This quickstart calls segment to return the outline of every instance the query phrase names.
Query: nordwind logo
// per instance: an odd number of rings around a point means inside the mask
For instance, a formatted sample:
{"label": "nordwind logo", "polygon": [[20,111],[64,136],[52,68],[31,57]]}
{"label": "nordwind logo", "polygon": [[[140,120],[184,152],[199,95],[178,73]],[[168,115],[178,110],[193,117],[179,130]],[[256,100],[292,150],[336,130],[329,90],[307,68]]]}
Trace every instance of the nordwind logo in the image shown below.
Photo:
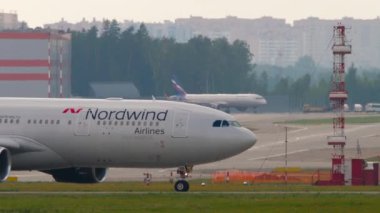
{"label": "nordwind logo", "polygon": [[[89,108],[84,112],[84,119],[89,120],[89,119],[94,120],[140,120],[165,121],[167,117],[169,110],[158,110],[160,111],[152,110],[146,110],[148,109],[140,110],[129,110],[125,109],[113,110],[94,108]],[[79,114],[84,108],[65,108],[62,113],[65,114]]]}
{"label": "nordwind logo", "polygon": [[81,108],[76,108],[78,109],[74,108],[65,108],[63,111],[64,114],[70,113],[71,114],[77,114],[83,109]]}
{"label": "nordwind logo", "polygon": [[108,110],[104,109],[92,108],[93,109],[88,109],[85,115],[85,119],[100,120],[150,120],[165,121],[167,117],[168,111],[169,110],[162,110],[158,111],[152,110],[129,110],[125,109],[117,110]]}

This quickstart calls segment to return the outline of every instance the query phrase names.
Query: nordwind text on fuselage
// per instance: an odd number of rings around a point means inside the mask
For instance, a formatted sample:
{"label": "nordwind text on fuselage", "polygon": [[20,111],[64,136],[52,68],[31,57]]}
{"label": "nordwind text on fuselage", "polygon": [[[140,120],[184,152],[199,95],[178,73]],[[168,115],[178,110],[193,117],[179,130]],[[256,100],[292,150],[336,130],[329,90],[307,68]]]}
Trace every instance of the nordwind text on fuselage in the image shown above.
{"label": "nordwind text on fuselage", "polygon": [[146,110],[138,111],[132,110],[130,111],[126,109],[120,110],[102,110],[100,109],[97,108],[93,109],[89,109],[86,113],[85,119],[102,120],[127,120],[158,121],[165,121],[167,117],[168,111],[169,110],[159,111]]}

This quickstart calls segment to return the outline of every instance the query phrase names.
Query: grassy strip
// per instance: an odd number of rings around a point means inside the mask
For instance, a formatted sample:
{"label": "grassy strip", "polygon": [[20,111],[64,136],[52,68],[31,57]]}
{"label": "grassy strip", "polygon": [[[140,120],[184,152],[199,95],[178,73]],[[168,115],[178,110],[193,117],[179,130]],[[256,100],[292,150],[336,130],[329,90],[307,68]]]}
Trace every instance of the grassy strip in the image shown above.
{"label": "grassy strip", "polygon": [[[53,182],[43,183],[12,183],[6,182],[0,184],[0,192],[136,192],[134,191],[142,192],[173,192],[173,185],[167,182],[154,182],[147,186],[140,182],[109,182],[97,184],[80,184],[58,183]],[[380,186],[331,186],[327,187],[307,185],[297,184],[291,184],[287,185],[279,184],[263,184],[245,185],[236,183],[222,184],[213,184],[208,180],[194,180],[190,182],[190,191],[195,192],[229,192],[270,191],[300,192],[309,191],[323,192],[324,191],[375,191],[380,192]],[[200,182],[205,182],[207,186],[201,186]]]}
{"label": "grassy strip", "polygon": [[[380,195],[350,194],[238,194],[212,193],[201,194],[185,193],[174,193],[172,184],[165,182],[153,182],[149,187],[140,182],[109,182],[98,184],[75,184],[53,183],[14,183],[6,182],[0,184],[0,191],[5,192],[80,192],[89,192],[89,194],[4,194],[0,194],[0,212],[183,212],[300,212],[375,212],[380,212],[380,207],[379,203]],[[322,187],[307,185],[280,185],[271,184],[255,185],[231,184],[213,184],[206,180],[192,180],[190,192],[257,192],[264,191],[305,192],[342,191],[380,191],[380,186],[342,186]],[[146,194],[91,194],[91,192],[132,192],[130,191],[147,192]],[[200,182],[206,182],[206,186],[201,186]]]}
{"label": "grassy strip", "polygon": [[300,195],[264,195],[242,194],[200,194],[178,193],[172,193],[170,194],[120,195],[16,195],[0,195],[0,212],[184,212],[290,212],[380,212],[380,206],[378,204],[380,196],[376,195],[336,195],[332,194]]}
{"label": "grassy strip", "polygon": [[[332,118],[324,118],[320,119],[305,119],[295,120],[283,122],[277,122],[275,123],[287,124],[306,125],[312,125],[331,124],[332,122]],[[380,116],[366,116],[362,117],[346,117],[346,124],[363,124],[380,123]]]}

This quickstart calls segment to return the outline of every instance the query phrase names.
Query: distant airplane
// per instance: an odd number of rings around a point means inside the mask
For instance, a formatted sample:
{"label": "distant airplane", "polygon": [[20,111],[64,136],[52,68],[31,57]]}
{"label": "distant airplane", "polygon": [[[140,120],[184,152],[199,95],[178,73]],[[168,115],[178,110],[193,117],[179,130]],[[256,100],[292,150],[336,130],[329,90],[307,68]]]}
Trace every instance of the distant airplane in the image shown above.
{"label": "distant airplane", "polygon": [[108,167],[133,167],[154,168],[179,167],[177,171],[182,178],[175,183],[175,191],[186,191],[190,188],[185,178],[195,164],[207,163],[227,158],[244,151],[254,145],[256,141],[256,135],[249,130],[240,126],[233,117],[220,111],[196,105],[169,101],[149,100],[125,100],[118,98],[100,99],[0,98],[0,180],[5,181],[11,170],[38,170],[52,175],[55,180],[61,182],[94,183],[105,181]]}
{"label": "distant airplane", "polygon": [[174,88],[177,91],[178,95],[169,96],[169,100],[174,100],[197,104],[211,107],[217,109],[224,109],[229,113],[231,106],[241,111],[245,111],[249,108],[253,108],[255,111],[258,106],[267,104],[266,99],[261,96],[257,94],[188,94],[176,81],[172,79],[171,81]]}

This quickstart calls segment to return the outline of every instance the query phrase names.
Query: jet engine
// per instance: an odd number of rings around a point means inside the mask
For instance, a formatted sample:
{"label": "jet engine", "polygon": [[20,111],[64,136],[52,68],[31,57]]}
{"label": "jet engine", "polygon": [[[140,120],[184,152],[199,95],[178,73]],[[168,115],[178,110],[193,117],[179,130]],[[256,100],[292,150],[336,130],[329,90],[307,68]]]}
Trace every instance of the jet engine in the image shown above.
{"label": "jet engine", "polygon": [[42,172],[44,172],[52,175],[55,180],[55,181],[60,182],[83,183],[96,183],[103,182],[106,178],[107,172],[107,168],[66,168],[64,169],[57,169],[45,171]]}
{"label": "jet engine", "polygon": [[9,150],[3,147],[0,147],[0,181],[5,181],[7,178],[10,172],[11,168],[11,156]]}

